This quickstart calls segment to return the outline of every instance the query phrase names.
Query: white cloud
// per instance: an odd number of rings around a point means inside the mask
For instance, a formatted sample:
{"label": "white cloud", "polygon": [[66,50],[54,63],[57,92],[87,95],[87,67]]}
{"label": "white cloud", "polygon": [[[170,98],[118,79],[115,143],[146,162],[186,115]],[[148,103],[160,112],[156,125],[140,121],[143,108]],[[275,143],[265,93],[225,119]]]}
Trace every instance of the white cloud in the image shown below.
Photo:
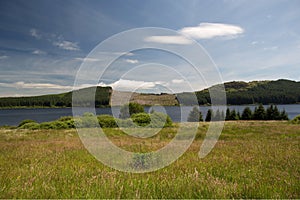
{"label": "white cloud", "polygon": [[35,38],[37,39],[41,39],[42,35],[35,29],[30,29],[30,35]]}
{"label": "white cloud", "polygon": [[137,64],[139,61],[135,59],[126,59],[125,62],[133,64]]}
{"label": "white cloud", "polygon": [[63,41],[59,41],[53,42],[53,46],[54,45],[62,49],[66,50],[75,51],[80,50],[80,49],[77,43],[64,40]]}
{"label": "white cloud", "polygon": [[55,84],[47,83],[30,83],[20,82],[16,82],[14,83],[0,83],[0,86],[7,87],[22,88],[26,88],[43,89],[71,89],[74,87],[70,86],[64,86]]}
{"label": "white cloud", "polygon": [[37,55],[43,55],[47,54],[47,53],[41,50],[35,50],[31,53]]}
{"label": "white cloud", "polygon": [[48,83],[26,83],[22,81],[18,82],[10,83],[1,83],[0,81],[0,86],[3,87],[15,88],[20,89],[50,89],[67,90],[79,89],[82,88],[90,87],[94,86],[90,84],[85,84],[78,86],[74,88],[75,87],[67,85],[63,85]]}
{"label": "white cloud", "polygon": [[182,45],[191,44],[192,42],[192,41],[182,36],[152,36],[145,38],[145,41],[148,42],[152,42],[164,44],[178,44]]}
{"label": "white cloud", "polygon": [[172,82],[173,83],[177,84],[182,83],[185,81],[182,79],[173,79]]}
{"label": "white cloud", "polygon": [[5,55],[1,56],[0,55],[0,60],[3,59],[7,59],[9,57]]}
{"label": "white cloud", "polygon": [[265,51],[273,51],[278,49],[280,47],[276,46],[271,46],[273,47],[266,47],[262,49]]}
{"label": "white cloud", "polygon": [[229,24],[215,23],[201,23],[197,26],[193,27],[185,27],[179,30],[180,33],[192,38],[197,39],[210,39],[216,37],[232,36],[236,36],[243,33],[244,29],[238,26]]}
{"label": "white cloud", "polygon": [[81,58],[79,57],[74,59],[80,61],[85,62],[96,62],[101,61],[101,59],[93,58]]}
{"label": "white cloud", "polygon": [[114,89],[120,91],[133,91],[143,89],[152,89],[156,87],[154,86],[160,85],[164,85],[164,86],[168,85],[168,83],[161,81],[157,81],[153,82],[149,81],[141,81],[133,80],[121,79],[119,80],[114,82],[110,84],[100,83],[97,85],[102,86],[110,86]]}

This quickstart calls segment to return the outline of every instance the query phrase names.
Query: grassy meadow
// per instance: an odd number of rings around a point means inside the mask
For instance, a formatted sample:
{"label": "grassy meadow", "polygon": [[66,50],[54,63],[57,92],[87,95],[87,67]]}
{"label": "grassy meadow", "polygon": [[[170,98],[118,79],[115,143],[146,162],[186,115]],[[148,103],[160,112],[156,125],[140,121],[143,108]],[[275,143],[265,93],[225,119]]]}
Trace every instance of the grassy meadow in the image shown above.
{"label": "grassy meadow", "polygon": [[[172,164],[165,168],[151,173],[137,174],[120,172],[110,168],[97,161],[93,156],[89,154],[82,144],[75,129],[55,130],[0,129],[0,198],[300,198],[300,126],[286,121],[228,121],[215,147],[209,155],[202,159],[198,158],[198,152],[203,141],[209,123],[201,122],[194,142],[185,154]],[[166,145],[176,133],[176,127],[165,128],[157,135],[151,138],[143,139],[134,138],[126,135],[116,128],[108,128],[104,131],[115,144],[127,150],[141,152],[158,149]]]}

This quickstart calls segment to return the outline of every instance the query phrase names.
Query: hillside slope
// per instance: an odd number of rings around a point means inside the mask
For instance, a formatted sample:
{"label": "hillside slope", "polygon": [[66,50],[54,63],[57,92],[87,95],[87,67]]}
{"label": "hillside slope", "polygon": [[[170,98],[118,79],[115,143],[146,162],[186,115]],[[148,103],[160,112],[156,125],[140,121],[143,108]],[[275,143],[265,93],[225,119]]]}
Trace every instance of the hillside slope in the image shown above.
{"label": "hillside slope", "polygon": [[[248,104],[256,104],[260,103],[265,104],[292,104],[300,102],[300,82],[288,80],[281,79],[276,81],[263,81],[241,82],[236,82],[236,81],[224,83],[225,89],[226,90],[227,104],[235,105]],[[197,96],[199,105],[207,104],[211,104],[210,100],[209,89],[204,90],[195,92]],[[181,104],[189,105],[191,101],[191,93],[181,93],[176,95],[177,96]],[[215,85],[210,88],[216,87]]]}
{"label": "hillside slope", "polygon": [[[292,104],[300,102],[300,82],[281,79],[276,81],[262,81],[242,82],[238,81],[228,82],[223,85],[225,85],[227,100],[227,104],[233,105],[252,104],[256,104],[260,103],[265,104]],[[130,98],[130,102],[136,102],[145,105],[178,105],[179,103],[182,105],[192,105],[192,95],[196,94],[198,101],[200,105],[210,104],[210,100],[209,89],[207,89],[193,93],[187,92],[176,94],[144,94],[114,91],[113,91],[111,87],[96,87],[96,99],[95,103],[96,107],[100,107],[114,105],[122,105],[126,99]],[[48,95],[29,97],[10,97],[0,98],[0,107],[4,108],[25,107],[72,107],[72,92],[67,92],[67,93]],[[90,104],[85,98],[90,90],[95,90],[95,87],[81,89],[75,91],[80,93],[81,98],[78,103],[83,105]],[[217,87],[218,85],[210,87]]]}

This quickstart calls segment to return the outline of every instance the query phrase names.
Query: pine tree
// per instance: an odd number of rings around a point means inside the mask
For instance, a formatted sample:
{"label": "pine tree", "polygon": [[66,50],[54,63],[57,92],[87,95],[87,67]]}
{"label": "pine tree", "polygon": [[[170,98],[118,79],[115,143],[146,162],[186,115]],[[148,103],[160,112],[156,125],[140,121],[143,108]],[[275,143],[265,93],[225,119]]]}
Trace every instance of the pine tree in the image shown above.
{"label": "pine tree", "polygon": [[213,109],[209,109],[207,112],[207,114],[205,120],[207,122],[211,121],[212,117],[212,113],[213,115],[212,110]]}
{"label": "pine tree", "polygon": [[226,110],[226,115],[225,120],[230,120],[230,109],[228,107]]}
{"label": "pine tree", "polygon": [[256,107],[253,115],[253,119],[256,120],[265,120],[266,118],[266,112],[262,104],[261,104],[257,107]]}
{"label": "pine tree", "polygon": [[196,107],[193,107],[193,108],[189,114],[187,121],[190,122],[196,122],[203,121],[202,114],[199,110],[198,107],[194,106]]}
{"label": "pine tree", "polygon": [[279,116],[280,120],[289,120],[288,116],[285,110],[283,110],[280,114],[280,118]]}
{"label": "pine tree", "polygon": [[230,120],[238,120],[238,118],[237,114],[235,110],[232,110],[230,113],[229,121]]}
{"label": "pine tree", "polygon": [[241,118],[243,120],[251,120],[252,118],[252,112],[250,108],[248,107],[247,107],[243,110]]}

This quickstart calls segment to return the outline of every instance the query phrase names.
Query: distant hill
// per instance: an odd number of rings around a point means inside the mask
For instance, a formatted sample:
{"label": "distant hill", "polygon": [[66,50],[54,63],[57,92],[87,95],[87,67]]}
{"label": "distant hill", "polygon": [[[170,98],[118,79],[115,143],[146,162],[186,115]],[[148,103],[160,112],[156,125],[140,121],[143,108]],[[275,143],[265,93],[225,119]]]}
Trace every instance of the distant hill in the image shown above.
{"label": "distant hill", "polygon": [[[227,97],[227,104],[235,105],[250,104],[256,104],[260,103],[265,104],[292,104],[300,102],[300,82],[281,79],[276,81],[258,81],[246,82],[236,81],[224,83]],[[86,100],[86,93],[96,89],[95,102],[96,107],[106,107],[112,105],[122,105],[126,99],[130,98],[130,102],[136,102],[145,105],[178,105],[179,103],[183,105],[192,105],[192,95],[196,94],[199,105],[206,105],[211,103],[210,100],[209,89],[194,92],[194,93],[187,92],[175,94],[144,94],[115,91],[113,91],[111,87],[93,87],[89,88],[86,88],[74,91],[80,93],[80,98],[77,103],[80,105],[92,104]],[[66,93],[28,97],[10,97],[0,98],[0,107],[4,108],[27,107],[72,107],[72,92],[68,92]],[[217,85],[211,87],[217,87]]]}
{"label": "distant hill", "polygon": [[[227,100],[227,104],[233,105],[252,104],[256,104],[260,103],[265,104],[292,104],[300,102],[300,82],[293,81],[281,79],[276,81],[260,81],[244,82],[238,81],[228,82],[224,83],[226,94]],[[211,103],[210,99],[209,90],[205,88],[205,90],[195,92],[197,97],[199,105],[207,104]],[[176,95],[177,96],[181,104],[189,105],[191,102],[191,97],[192,93],[181,93]],[[211,87],[217,87],[213,86]]]}
{"label": "distant hill", "polygon": [[81,98],[77,103],[81,104],[82,102],[87,103],[86,94],[96,89],[95,98],[96,99],[95,104],[96,107],[109,106],[110,98],[112,92],[112,88],[110,87],[89,87],[91,88],[86,88],[73,91],[65,93],[57,94],[44,95],[40,96],[24,97],[10,97],[0,98],[0,107],[6,107],[4,108],[15,107],[71,107],[72,105],[72,94],[73,92],[77,92],[79,93]]}

